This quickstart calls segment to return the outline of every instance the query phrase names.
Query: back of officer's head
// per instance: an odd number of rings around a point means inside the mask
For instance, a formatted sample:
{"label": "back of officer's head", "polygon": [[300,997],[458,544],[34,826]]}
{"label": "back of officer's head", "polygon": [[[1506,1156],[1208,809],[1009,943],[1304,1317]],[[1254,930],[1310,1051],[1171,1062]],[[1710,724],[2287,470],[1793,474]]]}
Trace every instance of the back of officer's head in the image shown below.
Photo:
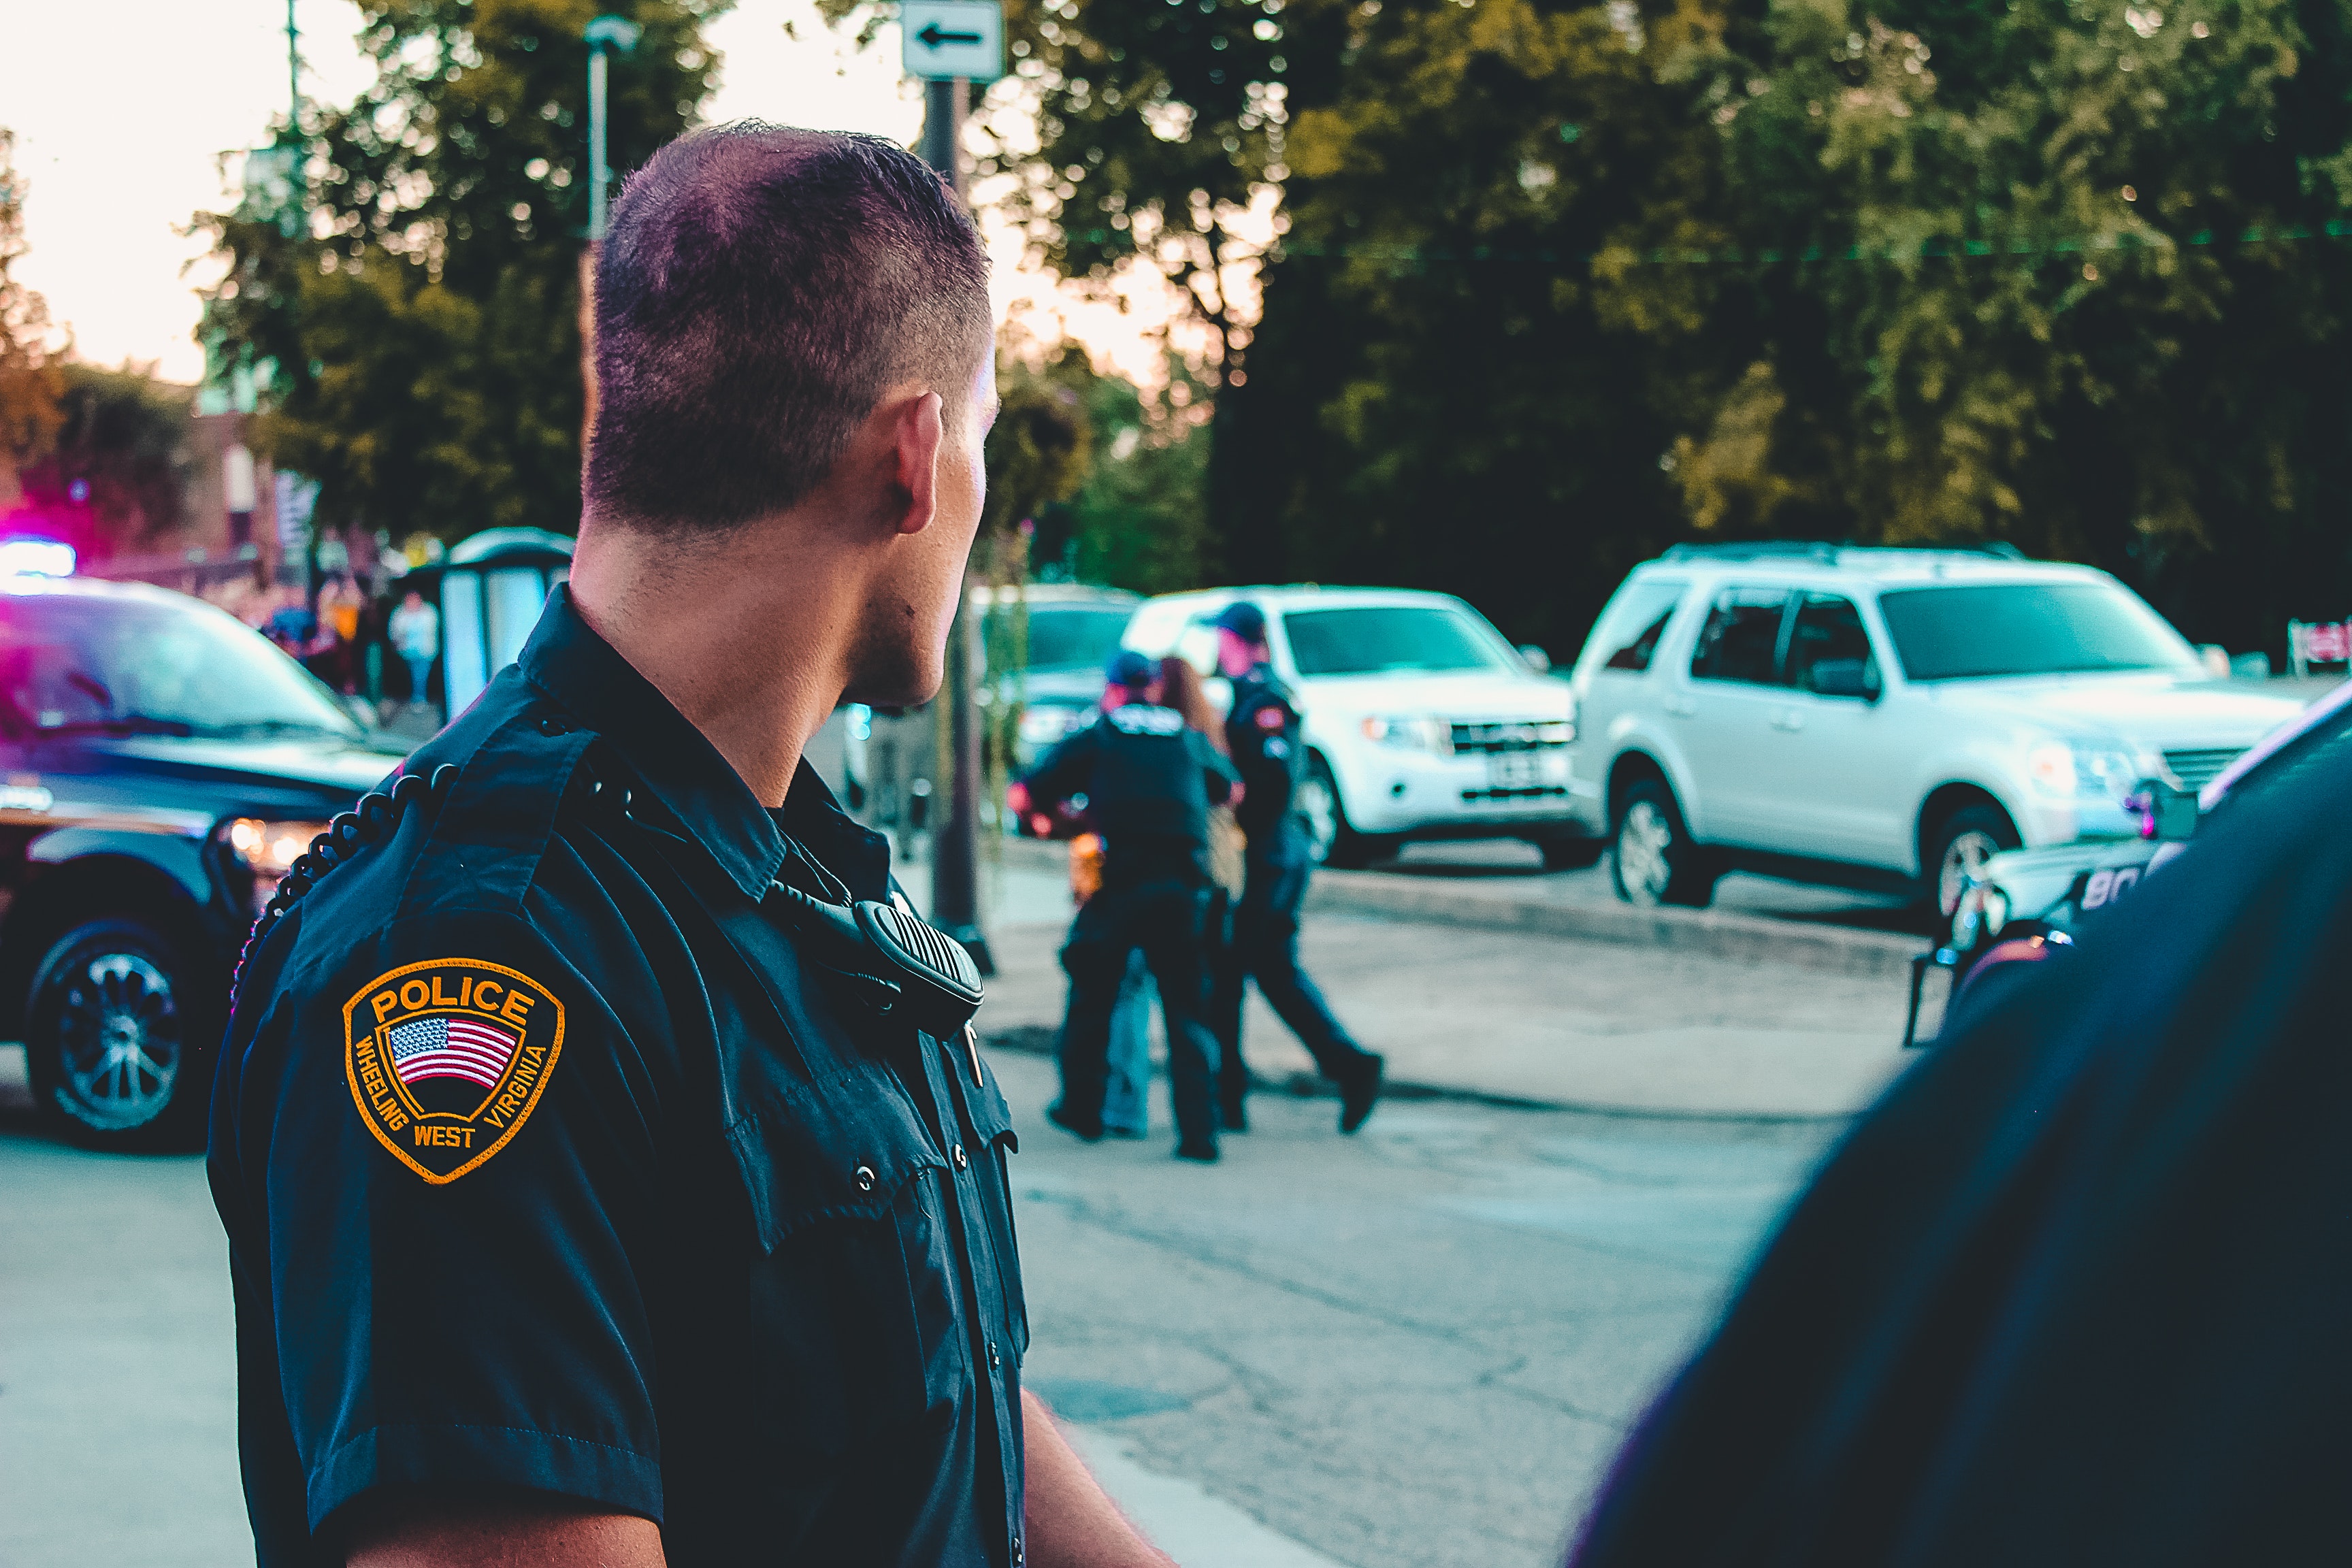
{"label": "back of officer's head", "polygon": [[661,149],[625,185],[613,209],[597,273],[594,305],[598,398],[584,479],[587,511],[597,519],[667,534],[726,529],[790,508],[816,489],[887,389],[918,382],[940,393],[950,411],[961,406],[992,342],[985,260],[973,224],[936,174],[902,149],[879,138],[743,123],[694,132]]}

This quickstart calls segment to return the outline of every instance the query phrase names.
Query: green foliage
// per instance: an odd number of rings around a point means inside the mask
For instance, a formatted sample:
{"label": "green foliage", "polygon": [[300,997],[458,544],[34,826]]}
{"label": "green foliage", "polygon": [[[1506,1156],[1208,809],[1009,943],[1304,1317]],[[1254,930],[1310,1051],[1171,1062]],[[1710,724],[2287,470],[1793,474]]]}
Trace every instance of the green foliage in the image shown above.
{"label": "green foliage", "polygon": [[1229,271],[1257,253],[1232,231],[1258,188],[1281,178],[1287,63],[1283,0],[1006,0],[1006,35],[1016,77],[1034,89],[1038,110],[1036,151],[1007,149],[982,162],[980,173],[1010,172],[1020,181],[1003,208],[1029,230],[1037,257],[1060,274],[1101,285],[1129,262],[1155,268],[1175,286],[1184,305],[1216,337],[1215,364],[1225,374],[1238,368],[1250,321],[1228,293]]}
{"label": "green foliage", "polygon": [[1072,579],[1152,595],[1201,586],[1213,580],[1214,557],[1207,526],[1205,489],[1212,436],[1203,419],[1207,385],[1172,353],[1168,358],[1171,392],[1184,400],[1177,405],[1150,404],[1133,384],[1118,376],[1096,376],[1084,396],[1100,454],[1085,486],[1057,521],[1064,540],[1063,556]]}
{"label": "green foliage", "polygon": [[1479,0],[1475,6],[1397,1],[1350,7],[1328,48],[1325,94],[1293,105],[1288,237],[1269,273],[1247,384],[1219,399],[1213,495],[1227,573],[1235,579],[1411,584],[1461,593],[1517,638],[1566,648],[1623,571],[1678,532],[1677,490],[1657,462],[1675,436],[1677,412],[1713,405],[1754,360],[1752,332],[1720,320],[1717,279],[1696,269],[1640,269],[1627,260],[1664,246],[1710,249],[1723,239],[1720,137],[1707,119],[1708,60],[1722,57],[1734,21],[1703,5],[1566,8],[1528,0]]}
{"label": "green foliage", "polygon": [[1290,100],[1288,238],[1269,276],[1248,382],[1220,399],[1214,495],[1233,575],[1370,578],[1454,588],[1522,636],[1570,645],[1624,566],[1676,536],[1775,534],[1907,542],[1994,537],[2116,570],[2196,635],[2245,647],[2275,642],[2285,616],[2341,616],[2352,598],[2340,499],[2352,477],[2352,247],[2342,243],[2352,182],[2352,25],[2340,0],[2100,4],[2042,0],[1780,0],[1762,10],[1693,0],[1569,7],[1529,0],[1391,0],[1352,7],[1328,97]]}
{"label": "green foliage", "polygon": [[320,479],[321,518],[456,538],[491,525],[576,526],[582,416],[579,271],[589,187],[583,27],[606,9],[629,16],[645,33],[635,52],[610,64],[610,160],[617,178],[689,125],[718,67],[701,29],[730,0],[364,0],[362,46],[377,65],[377,81],[350,107],[324,111],[310,132],[310,225],[289,237],[280,214],[247,208],[196,217],[230,265],[207,304],[205,333],[220,359],[270,366],[268,410],[259,437],[278,463]]}
{"label": "green foliage", "polygon": [[[100,553],[135,546],[181,522],[194,465],[190,451],[190,396],[186,389],[156,380],[150,368],[127,365],[117,371],[73,362],[59,367],[58,426],[47,454],[22,470],[26,496],[51,517],[86,519],[90,533],[75,542]],[[76,479],[88,484],[86,500],[73,502],[68,489]]]}

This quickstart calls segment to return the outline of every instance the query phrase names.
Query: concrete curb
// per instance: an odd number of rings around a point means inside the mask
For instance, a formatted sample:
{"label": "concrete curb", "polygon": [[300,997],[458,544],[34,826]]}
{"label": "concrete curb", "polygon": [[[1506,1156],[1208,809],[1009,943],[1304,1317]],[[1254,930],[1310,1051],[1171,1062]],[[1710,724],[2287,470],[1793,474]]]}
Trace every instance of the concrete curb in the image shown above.
{"label": "concrete curb", "polygon": [[1748,963],[1777,963],[1864,978],[1908,980],[1912,958],[1928,946],[1924,938],[1712,910],[1582,904],[1512,896],[1391,874],[1324,871],[1309,885],[1309,910],[1427,921],[1589,941],[1658,946]]}

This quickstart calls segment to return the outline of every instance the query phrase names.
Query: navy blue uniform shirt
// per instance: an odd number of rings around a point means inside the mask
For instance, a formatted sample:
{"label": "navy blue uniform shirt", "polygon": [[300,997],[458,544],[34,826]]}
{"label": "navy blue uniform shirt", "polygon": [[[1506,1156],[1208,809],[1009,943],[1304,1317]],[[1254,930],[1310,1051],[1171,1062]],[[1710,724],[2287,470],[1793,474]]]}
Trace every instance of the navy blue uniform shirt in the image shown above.
{"label": "navy blue uniform shirt", "polygon": [[1121,705],[1055,745],[1024,781],[1034,805],[1048,808],[1076,795],[1086,795],[1087,818],[1105,837],[1107,879],[1122,879],[1181,865],[1204,877],[1208,809],[1227,800],[1237,777],[1233,767],[1204,735],[1189,728],[1175,710],[1139,701]]}
{"label": "navy blue uniform shirt", "polygon": [[883,1022],[795,946],[770,889],[778,878],[812,891],[889,896],[887,847],[845,816],[805,766],[781,812],[765,810],[709,741],[582,621],[560,590],[520,660],[409,767],[457,766],[455,784],[318,882],[258,944],[241,980],[215,1094],[209,1175],[229,1237],[237,1311],[243,1469],[261,1564],[340,1563],[321,1522],[371,1489],[405,1484],[528,1488],[657,1520],[670,1563],[1020,1564],[1024,1482],[1017,1367],[1027,1340],[1004,1162],[1014,1142],[1004,1100],[975,1053]]}
{"label": "navy blue uniform shirt", "polygon": [[1304,860],[1307,851],[1306,829],[1292,807],[1307,752],[1293,694],[1263,661],[1233,682],[1233,699],[1226,720],[1227,748],[1245,786],[1244,796],[1235,814],[1252,858],[1287,864]]}

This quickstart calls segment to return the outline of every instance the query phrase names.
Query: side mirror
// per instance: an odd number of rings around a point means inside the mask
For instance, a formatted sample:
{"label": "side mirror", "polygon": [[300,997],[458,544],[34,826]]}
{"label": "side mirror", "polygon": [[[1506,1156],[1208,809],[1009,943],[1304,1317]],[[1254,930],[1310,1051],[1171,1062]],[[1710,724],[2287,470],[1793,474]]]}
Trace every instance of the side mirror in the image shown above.
{"label": "side mirror", "polygon": [[1881,689],[1867,660],[1853,658],[1819,660],[1810,667],[1809,677],[1811,689],[1816,694],[1828,697],[1860,699],[1873,703],[1879,698]]}
{"label": "side mirror", "polygon": [[1547,650],[1536,644],[1518,645],[1517,652],[1533,670],[1539,674],[1548,673],[1552,668],[1552,660]]}

